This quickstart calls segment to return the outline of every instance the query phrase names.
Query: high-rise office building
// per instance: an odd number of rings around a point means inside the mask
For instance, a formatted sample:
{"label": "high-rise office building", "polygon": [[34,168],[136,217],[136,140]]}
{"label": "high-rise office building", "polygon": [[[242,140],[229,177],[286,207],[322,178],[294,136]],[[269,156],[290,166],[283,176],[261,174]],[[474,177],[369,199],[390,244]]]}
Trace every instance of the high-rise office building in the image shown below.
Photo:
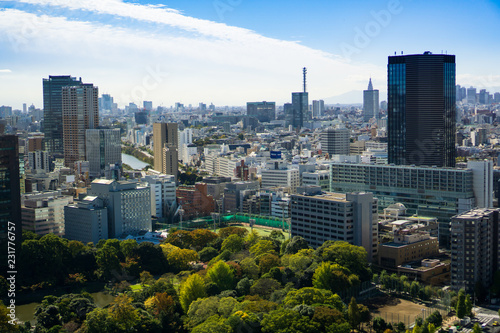
{"label": "high-rise office building", "polygon": [[451,220],[451,233],[452,237],[451,250],[451,284],[453,289],[457,290],[464,288],[468,292],[474,291],[477,283],[481,283],[485,289],[489,288],[493,280],[494,273],[500,268],[500,234],[499,209],[491,209],[483,208],[481,209],[475,209],[453,217]]}
{"label": "high-rise office building", "polygon": [[405,165],[422,165],[444,167],[454,167],[456,154],[455,145],[456,98],[455,81],[455,55],[434,55],[427,51],[423,54],[393,56],[389,56],[388,73],[388,160],[390,164]]}
{"label": "high-rise office building", "polygon": [[345,128],[329,128],[322,132],[320,136],[321,148],[323,153],[327,153],[330,155],[349,155],[350,149],[350,141],[349,130]]}
{"label": "high-rise office building", "polygon": [[143,101],[143,108],[147,111],[151,111],[153,110],[153,106],[152,101]]}
{"label": "high-rise office building", "polygon": [[89,161],[90,173],[90,177],[102,177],[105,173],[106,166],[119,164],[121,166],[122,162],[121,155],[121,142],[120,129],[87,129],[85,137],[86,143],[86,160]]}
{"label": "high-rise office building", "polygon": [[64,152],[65,166],[74,167],[74,162],[86,159],[85,144],[85,134],[87,129],[93,129],[99,127],[98,92],[98,88],[90,84],[81,84],[78,86],[68,86],[62,88],[62,115]]}
{"label": "high-rise office building", "polygon": [[374,90],[372,84],[371,77],[368,85],[368,89],[363,91],[363,117],[365,122],[368,122],[372,118],[379,119],[379,90]]}
{"label": "high-rise office building", "polygon": [[22,242],[22,238],[20,190],[19,155],[19,148],[18,137],[14,135],[0,135],[0,226],[0,245],[1,250],[0,257],[2,260],[0,267],[4,267],[7,263],[7,253],[8,255],[7,243],[8,231],[15,231],[15,244],[20,245]]}
{"label": "high-rise office building", "polygon": [[48,153],[62,155],[64,154],[63,130],[63,112],[62,91],[63,87],[78,86],[82,84],[81,77],[78,81],[75,77],[67,76],[49,76],[49,79],[43,79],[43,91],[44,117],[42,130],[45,135],[44,138],[44,146]]}
{"label": "high-rise office building", "polygon": [[99,109],[101,110],[105,110],[109,111],[113,109],[113,105],[114,101],[113,97],[112,97],[108,94],[103,94],[99,100]]}
{"label": "high-rise office building", "polygon": [[476,88],[475,88],[471,86],[470,88],[467,88],[467,103],[470,104],[476,104]]}
{"label": "high-rise office building", "polygon": [[177,177],[178,165],[178,123],[154,123],[153,126],[154,166],[155,170],[162,173],[171,174]]}
{"label": "high-rise office building", "polygon": [[308,92],[293,92],[292,95],[292,101],[291,106],[287,108],[288,114],[285,115],[286,119],[286,124],[291,125],[295,129],[299,129],[303,127],[305,121],[307,121],[308,105]]}
{"label": "high-rise office building", "polygon": [[324,104],[324,100],[313,100],[312,103],[313,113],[313,117],[320,117],[324,115],[324,111],[325,107]]}
{"label": "high-rise office building", "polygon": [[303,68],[303,92],[296,92],[292,93],[292,102],[290,107],[285,104],[285,114],[286,126],[291,125],[295,129],[300,130],[303,126],[305,121],[309,120],[309,112],[308,93],[306,89],[306,75],[307,71],[306,68]]}
{"label": "high-rise office building", "polygon": [[262,102],[247,102],[247,115],[255,117],[261,122],[269,122],[275,119],[275,102],[268,102],[264,101]]}

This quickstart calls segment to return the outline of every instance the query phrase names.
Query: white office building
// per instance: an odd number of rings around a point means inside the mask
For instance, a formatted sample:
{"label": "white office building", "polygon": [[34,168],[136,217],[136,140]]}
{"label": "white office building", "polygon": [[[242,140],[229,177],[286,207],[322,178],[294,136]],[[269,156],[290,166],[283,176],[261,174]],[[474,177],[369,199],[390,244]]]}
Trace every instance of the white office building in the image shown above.
{"label": "white office building", "polygon": [[157,174],[159,175],[148,175],[142,178],[143,182],[147,183],[150,189],[151,205],[151,214],[156,217],[161,218],[165,217],[169,209],[176,200],[176,184],[175,177],[172,175]]}
{"label": "white office building", "polygon": [[300,173],[298,169],[289,169],[285,161],[281,160],[277,161],[271,161],[266,164],[266,169],[261,170],[262,181],[261,186],[262,188],[281,187],[290,188],[291,193],[295,193],[298,186],[300,186]]}
{"label": "white office building", "polygon": [[291,222],[292,236],[301,236],[313,247],[321,246],[326,240],[336,240],[345,241],[351,244],[364,247],[367,252],[369,262],[378,252],[378,202],[372,193],[349,193],[345,194],[328,192],[323,194],[318,187],[302,187],[299,189],[307,194],[300,194],[292,195],[291,212]]}
{"label": "white office building", "polygon": [[123,234],[129,234],[141,231],[152,231],[151,212],[151,201],[150,188],[136,182],[98,179],[91,182],[91,188],[88,195],[100,197],[104,203],[104,207],[108,208],[108,230],[109,238],[115,238],[119,237]]}

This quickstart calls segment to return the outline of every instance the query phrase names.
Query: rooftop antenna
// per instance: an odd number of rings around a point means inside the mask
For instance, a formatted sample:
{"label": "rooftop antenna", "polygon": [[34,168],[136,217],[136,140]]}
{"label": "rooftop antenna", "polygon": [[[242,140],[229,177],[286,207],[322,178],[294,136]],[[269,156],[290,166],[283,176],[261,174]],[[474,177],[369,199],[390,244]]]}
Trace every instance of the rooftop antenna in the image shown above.
{"label": "rooftop antenna", "polygon": [[305,94],[306,90],[306,80],[307,70],[305,66],[303,69],[303,91]]}

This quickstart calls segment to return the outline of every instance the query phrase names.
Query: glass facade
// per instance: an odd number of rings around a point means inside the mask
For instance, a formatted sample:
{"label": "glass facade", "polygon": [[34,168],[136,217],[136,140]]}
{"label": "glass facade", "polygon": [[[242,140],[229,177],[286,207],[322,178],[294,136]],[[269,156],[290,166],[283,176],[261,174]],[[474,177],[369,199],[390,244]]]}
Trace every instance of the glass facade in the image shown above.
{"label": "glass facade", "polygon": [[48,151],[52,154],[64,155],[63,136],[62,100],[62,88],[66,86],[76,86],[81,84],[82,81],[70,76],[49,76],[49,79],[43,79],[43,93],[44,115],[43,127],[42,130],[44,134],[44,150]]}
{"label": "glass facade", "polygon": [[455,99],[456,95],[455,82],[455,55],[434,55],[426,51],[423,55],[417,55],[395,56],[389,57],[388,72],[388,157],[389,163],[400,165],[408,164],[444,167],[454,167],[456,154],[455,147],[455,116],[456,112]]}
{"label": "glass facade", "polygon": [[434,168],[428,167],[413,167],[382,165],[343,163],[333,163],[331,167],[331,175],[330,179],[332,192],[342,192],[363,191],[372,192],[379,201],[379,212],[382,213],[384,208],[395,203],[401,203],[406,206],[408,214],[417,214],[421,216],[436,217],[440,223],[439,228],[440,245],[449,247],[450,239],[449,223],[451,217],[475,207],[475,199],[473,189],[473,173],[471,169]]}

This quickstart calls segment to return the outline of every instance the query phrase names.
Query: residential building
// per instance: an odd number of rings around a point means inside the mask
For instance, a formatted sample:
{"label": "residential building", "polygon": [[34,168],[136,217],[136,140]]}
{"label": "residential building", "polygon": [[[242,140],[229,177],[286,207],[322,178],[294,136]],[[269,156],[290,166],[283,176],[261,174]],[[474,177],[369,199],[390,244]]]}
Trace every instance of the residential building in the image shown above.
{"label": "residential building", "polygon": [[152,231],[151,210],[151,202],[150,189],[140,183],[129,181],[121,181],[100,179],[96,179],[91,184],[91,189],[87,192],[91,196],[96,196],[103,200],[105,206],[108,210],[108,232],[109,238],[116,238],[122,235],[142,231]]}
{"label": "residential building", "polygon": [[369,262],[378,252],[378,225],[377,200],[372,193],[359,192],[355,193],[344,193],[321,192],[319,186],[302,187],[301,192],[307,194],[294,194],[291,198],[291,228],[292,236],[301,236],[313,247],[318,247],[328,240],[336,240],[345,241],[351,244],[364,247],[367,252]]}
{"label": "residential building", "polygon": [[445,167],[454,167],[456,154],[455,141],[456,102],[455,73],[455,56],[440,54],[434,55],[427,51],[423,54],[393,56],[389,56],[388,71],[388,154],[389,163],[399,165],[419,165]]}
{"label": "residential building", "polygon": [[74,204],[64,207],[66,238],[72,240],[76,240],[86,244],[90,242],[97,244],[102,239],[108,239],[108,209],[104,205],[104,201],[98,197],[94,196],[85,196],[82,200],[76,201]]}
{"label": "residential building", "polygon": [[21,210],[22,218],[22,225],[24,230],[31,231],[38,235],[42,236],[48,234],[54,234],[58,236],[65,236],[64,207],[69,204],[73,203],[73,197],[71,196],[61,195],[61,191],[50,191],[48,192],[25,194],[22,199],[23,203]]}
{"label": "residential building", "polygon": [[476,283],[481,283],[485,289],[489,288],[493,280],[494,273],[500,268],[500,236],[499,209],[480,208],[471,210],[456,216],[451,219],[451,232],[452,236],[451,251],[451,287],[456,290],[463,288],[468,292],[474,291],[476,287]]}
{"label": "residential building", "polygon": [[42,129],[44,136],[44,149],[48,151],[52,154],[57,154],[61,156],[64,154],[63,127],[63,108],[62,91],[63,87],[78,86],[82,84],[81,77],[78,81],[75,77],[67,76],[49,76],[49,79],[43,79],[43,101],[44,119]]}
{"label": "residential building", "polygon": [[36,151],[28,152],[28,160],[29,166],[31,173],[49,173],[50,171],[49,153],[46,151],[41,151],[40,150]]}
{"label": "residential building", "polygon": [[118,165],[121,167],[122,163],[121,152],[121,140],[120,129],[87,129],[85,137],[86,143],[86,159],[89,163],[91,177],[101,177],[105,175],[106,166],[113,165]]}
{"label": "residential building", "polygon": [[153,134],[154,164],[154,170],[164,173],[174,175],[177,179],[178,165],[178,123],[153,123]]}
{"label": "residential building", "polygon": [[313,100],[312,103],[313,113],[313,117],[320,117],[324,115],[325,106],[324,104],[324,100]]}
{"label": "residential building", "polygon": [[65,166],[74,167],[74,162],[86,159],[86,142],[85,137],[87,129],[93,129],[99,127],[98,88],[90,84],[81,84],[77,86],[70,86],[62,87],[61,93],[62,103],[62,120],[63,132],[64,154]]}
{"label": "residential building", "polygon": [[372,84],[371,77],[368,85],[368,89],[363,91],[363,120],[366,122],[373,118],[378,119],[379,117],[379,90],[374,90]]}

